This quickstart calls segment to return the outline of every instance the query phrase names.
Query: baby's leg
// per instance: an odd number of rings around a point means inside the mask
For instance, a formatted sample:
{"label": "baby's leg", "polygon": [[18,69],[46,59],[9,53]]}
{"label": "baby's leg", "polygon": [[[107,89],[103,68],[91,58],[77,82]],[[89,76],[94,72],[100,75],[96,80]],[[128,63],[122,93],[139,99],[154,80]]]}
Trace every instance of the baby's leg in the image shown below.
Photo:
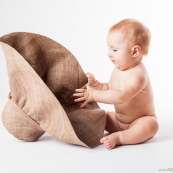
{"label": "baby's leg", "polygon": [[113,133],[101,139],[101,142],[104,143],[107,149],[111,149],[115,147],[116,145],[120,145],[135,144],[141,143],[147,140],[155,135],[158,130],[158,123],[156,118],[152,116],[146,116],[138,119],[131,123],[131,124],[127,130],[126,128],[126,130]]}
{"label": "baby's leg", "polygon": [[[121,129],[115,115],[117,113],[113,112],[106,112],[106,123],[105,130],[110,133],[114,133],[120,131]],[[112,145],[110,144],[110,140],[113,141],[108,137],[111,135],[104,137],[100,140],[101,144],[102,142],[106,147],[108,150]],[[115,136],[114,141],[114,143],[117,143],[116,139],[117,140],[118,140]]]}
{"label": "baby's leg", "polygon": [[106,123],[105,130],[111,133],[113,133],[121,130],[119,126],[118,122],[115,115],[117,113],[113,112],[106,112]]}

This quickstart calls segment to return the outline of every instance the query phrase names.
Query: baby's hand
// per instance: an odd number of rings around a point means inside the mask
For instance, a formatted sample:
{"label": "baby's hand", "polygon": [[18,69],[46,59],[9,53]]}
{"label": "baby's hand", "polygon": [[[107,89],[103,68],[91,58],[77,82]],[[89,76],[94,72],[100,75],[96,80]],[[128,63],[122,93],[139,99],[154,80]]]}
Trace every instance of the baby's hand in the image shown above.
{"label": "baby's hand", "polygon": [[78,89],[74,90],[77,92],[72,95],[78,97],[80,97],[74,100],[75,102],[79,102],[84,101],[82,105],[79,107],[83,107],[89,102],[95,101],[93,99],[93,89],[88,87],[86,88],[88,89]]}
{"label": "baby's hand", "polygon": [[90,73],[86,73],[86,78],[87,76],[88,80],[87,86],[92,87],[94,87],[94,85],[97,81],[94,76],[94,75]]}

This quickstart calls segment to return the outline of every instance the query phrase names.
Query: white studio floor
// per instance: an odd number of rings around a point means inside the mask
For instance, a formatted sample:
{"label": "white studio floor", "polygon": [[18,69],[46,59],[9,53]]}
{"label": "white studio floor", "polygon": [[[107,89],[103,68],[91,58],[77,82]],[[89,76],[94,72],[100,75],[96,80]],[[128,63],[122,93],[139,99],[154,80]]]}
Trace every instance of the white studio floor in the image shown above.
{"label": "white studio floor", "polygon": [[28,142],[20,141],[16,139],[8,133],[1,123],[0,126],[0,172],[3,173],[72,173],[103,173],[107,172],[112,173],[155,173],[168,171],[173,172],[173,135],[172,137],[173,128],[172,124],[168,121],[169,122],[160,122],[160,128],[156,136],[150,140],[145,143],[137,145],[120,146],[112,150],[106,150],[104,146],[102,145],[94,149],[87,148],[64,143],[55,139],[49,135],[45,134],[36,142]]}

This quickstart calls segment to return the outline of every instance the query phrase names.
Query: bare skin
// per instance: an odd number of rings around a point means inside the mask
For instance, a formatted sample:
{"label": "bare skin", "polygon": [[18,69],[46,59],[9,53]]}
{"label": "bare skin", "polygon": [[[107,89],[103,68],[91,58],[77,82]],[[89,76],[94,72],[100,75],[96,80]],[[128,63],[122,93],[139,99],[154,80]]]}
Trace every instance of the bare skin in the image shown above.
{"label": "bare skin", "polygon": [[139,45],[130,45],[125,43],[123,35],[121,32],[110,32],[107,39],[109,50],[108,56],[113,63],[115,67],[108,83],[101,83],[95,79],[94,75],[87,73],[88,82],[87,89],[76,89],[75,97],[79,97],[74,102],[83,102],[81,106],[82,108],[89,102],[94,101],[109,104],[113,104],[115,108],[115,112],[106,112],[107,120],[105,130],[111,133],[110,135],[101,138],[100,142],[104,144],[107,149],[111,149],[119,145],[136,144],[141,143],[151,138],[155,135],[158,130],[158,124],[155,112],[152,89],[148,75],[144,65],[142,62],[143,55],[141,49]]}

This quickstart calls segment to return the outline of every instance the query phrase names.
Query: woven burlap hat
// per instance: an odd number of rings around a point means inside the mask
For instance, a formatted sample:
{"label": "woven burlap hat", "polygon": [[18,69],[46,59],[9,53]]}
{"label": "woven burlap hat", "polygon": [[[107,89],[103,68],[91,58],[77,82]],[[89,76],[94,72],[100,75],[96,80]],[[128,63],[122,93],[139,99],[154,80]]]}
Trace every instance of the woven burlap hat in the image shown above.
{"label": "woven burlap hat", "polygon": [[79,108],[79,103],[75,103],[72,95],[76,88],[86,87],[87,79],[81,67],[74,56],[64,47],[51,39],[44,36],[32,33],[20,32],[16,32],[5,35],[0,38],[0,43],[5,54],[10,88],[9,100],[2,113],[2,120],[5,127],[12,135],[21,140],[31,141],[35,141],[46,132],[59,140],[69,143],[94,148],[100,144],[99,140],[103,136],[105,124],[105,112],[101,110],[96,102],[89,103],[83,108]]}

